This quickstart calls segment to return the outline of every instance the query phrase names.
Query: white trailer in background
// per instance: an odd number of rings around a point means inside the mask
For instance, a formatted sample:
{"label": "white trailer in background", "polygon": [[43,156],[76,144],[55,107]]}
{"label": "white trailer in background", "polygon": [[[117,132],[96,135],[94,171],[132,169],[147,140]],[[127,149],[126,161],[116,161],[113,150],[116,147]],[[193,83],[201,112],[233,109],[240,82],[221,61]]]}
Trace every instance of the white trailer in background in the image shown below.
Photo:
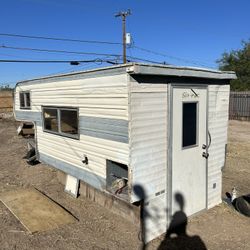
{"label": "white trailer in background", "polygon": [[48,164],[79,180],[88,184],[96,189],[109,193],[132,204],[144,199],[144,211],[145,241],[147,242],[165,232],[171,220],[171,216],[180,208],[174,197],[177,193],[182,196],[184,203],[183,211],[189,216],[196,213],[214,206],[221,202],[222,175],[221,170],[225,162],[225,148],[227,141],[228,109],[229,102],[230,80],[236,78],[234,72],[224,72],[208,69],[132,63],[121,65],[68,74],[52,76],[19,82],[15,89],[15,118],[20,121],[32,121],[35,126],[36,149],[38,160]]}

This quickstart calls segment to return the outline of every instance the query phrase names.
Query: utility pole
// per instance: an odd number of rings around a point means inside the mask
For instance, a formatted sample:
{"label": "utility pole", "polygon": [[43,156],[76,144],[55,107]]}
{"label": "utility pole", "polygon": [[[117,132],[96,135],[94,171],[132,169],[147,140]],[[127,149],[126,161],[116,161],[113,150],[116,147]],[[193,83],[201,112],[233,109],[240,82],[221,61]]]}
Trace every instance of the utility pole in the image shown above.
{"label": "utility pole", "polygon": [[126,17],[129,15],[131,15],[131,12],[129,8],[128,10],[124,12],[120,12],[115,15],[115,17],[122,17],[122,22],[123,38],[123,63],[125,64],[127,62],[126,55]]}

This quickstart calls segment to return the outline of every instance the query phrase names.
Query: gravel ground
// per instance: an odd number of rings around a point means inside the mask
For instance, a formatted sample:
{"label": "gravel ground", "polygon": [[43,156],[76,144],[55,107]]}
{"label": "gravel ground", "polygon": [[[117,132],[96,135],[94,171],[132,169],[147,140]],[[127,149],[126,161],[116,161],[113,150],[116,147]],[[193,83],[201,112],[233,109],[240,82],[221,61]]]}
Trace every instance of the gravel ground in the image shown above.
{"label": "gravel ground", "polygon": [[[28,234],[24,228],[20,223],[0,201],[0,249],[113,249],[141,249],[141,244],[137,237],[138,233],[138,228],[127,221],[95,203],[80,197],[77,200],[71,197],[64,192],[64,188],[57,180],[56,170],[43,164],[40,164],[34,167],[29,166],[22,157],[26,154],[26,145],[27,139],[16,136],[16,131],[17,123],[10,119],[0,119],[0,192],[9,191],[21,187],[28,187],[33,186],[40,190],[71,212],[74,216],[78,218],[79,222],[59,228],[55,230],[41,233],[36,233],[32,235]],[[226,204],[223,203],[188,220],[187,232],[190,239],[199,239],[204,245],[206,249],[250,249],[249,241],[250,233],[250,219],[239,214]],[[230,121],[229,132],[229,139],[227,160],[223,175],[223,194],[235,185],[240,194],[250,193],[250,123],[234,121]],[[166,247],[164,241],[164,235],[148,244],[147,249],[159,249],[160,245],[165,245],[160,249],[179,249],[170,245]]]}

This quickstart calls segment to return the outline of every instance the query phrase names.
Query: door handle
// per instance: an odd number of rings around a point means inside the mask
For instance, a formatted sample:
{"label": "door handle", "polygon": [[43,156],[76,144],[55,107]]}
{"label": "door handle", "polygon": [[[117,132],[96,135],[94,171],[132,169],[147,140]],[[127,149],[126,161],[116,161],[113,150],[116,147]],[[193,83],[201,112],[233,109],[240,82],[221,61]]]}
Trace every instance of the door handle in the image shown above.
{"label": "door handle", "polygon": [[209,153],[204,152],[202,153],[202,157],[203,157],[207,159],[209,157]]}

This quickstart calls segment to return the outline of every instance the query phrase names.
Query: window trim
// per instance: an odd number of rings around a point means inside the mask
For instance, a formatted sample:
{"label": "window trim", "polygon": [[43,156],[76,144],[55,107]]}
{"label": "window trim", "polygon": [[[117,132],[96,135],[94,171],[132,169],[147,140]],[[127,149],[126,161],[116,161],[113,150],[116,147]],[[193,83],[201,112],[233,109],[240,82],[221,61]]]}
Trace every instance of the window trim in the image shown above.
{"label": "window trim", "polygon": [[[31,109],[31,93],[30,91],[20,91],[19,94],[19,101],[20,109]],[[24,106],[21,105],[21,95],[24,95]],[[30,104],[28,107],[27,105],[27,94],[29,94]]]}
{"label": "window trim", "polygon": [[[181,132],[182,130],[181,135],[182,135],[181,138],[181,149],[183,150],[192,148],[200,146],[199,145],[199,101],[183,101],[182,104],[182,111],[181,116],[182,114]],[[197,108],[196,111],[196,143],[191,145],[185,146],[183,148],[183,107],[185,103],[195,103]]]}
{"label": "window trim", "polygon": [[[51,134],[58,135],[60,136],[78,140],[80,139],[80,135],[79,130],[80,132],[79,125],[79,108],[75,107],[53,106],[42,106],[42,122],[43,132],[49,133]],[[77,113],[77,134],[71,134],[65,133],[61,131],[61,110],[65,110],[76,111]],[[58,128],[58,132],[46,129],[45,128],[44,110],[45,109],[53,109],[57,110],[57,116],[58,120],[57,122]]]}

